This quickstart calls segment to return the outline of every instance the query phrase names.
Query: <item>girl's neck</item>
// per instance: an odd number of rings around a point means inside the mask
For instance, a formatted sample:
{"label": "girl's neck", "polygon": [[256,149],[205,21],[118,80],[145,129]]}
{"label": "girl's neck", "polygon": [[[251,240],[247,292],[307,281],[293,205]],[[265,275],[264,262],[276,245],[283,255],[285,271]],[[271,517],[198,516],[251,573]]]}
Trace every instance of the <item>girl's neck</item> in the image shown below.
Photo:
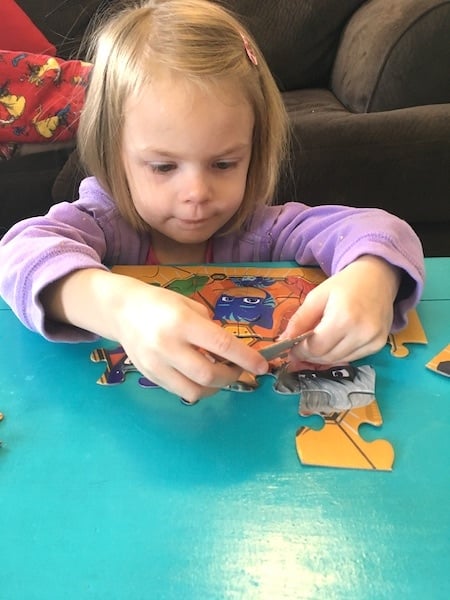
{"label": "girl's neck", "polygon": [[163,245],[157,244],[155,248],[151,241],[147,262],[150,264],[199,264],[212,261],[212,246],[211,239],[201,244],[189,245],[191,244],[178,244],[174,241],[169,245]]}

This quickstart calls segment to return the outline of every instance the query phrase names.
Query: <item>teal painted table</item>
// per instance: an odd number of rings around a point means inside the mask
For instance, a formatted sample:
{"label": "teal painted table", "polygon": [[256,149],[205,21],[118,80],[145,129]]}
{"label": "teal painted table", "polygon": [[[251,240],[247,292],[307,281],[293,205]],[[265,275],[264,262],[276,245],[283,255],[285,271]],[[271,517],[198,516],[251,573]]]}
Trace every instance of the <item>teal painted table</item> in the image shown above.
{"label": "teal painted table", "polygon": [[172,599],[298,599],[302,598],[413,599],[450,597],[450,381],[426,369],[424,364],[450,341],[450,259],[429,259],[427,288],[418,310],[430,343],[410,346],[410,356],[400,360],[391,356],[388,347],[366,361],[377,368],[377,399],[385,422],[380,429],[365,425],[361,430],[367,439],[386,438],[393,444],[396,454],[393,472],[353,471],[301,466],[295,452],[295,432],[306,421],[297,415],[297,397],[274,394],[267,377],[256,394],[221,393],[190,408],[165,392],[141,389],[134,380],[110,389],[94,384],[103,367],[89,362],[90,345],[49,344],[21,326],[5,304],[0,304],[0,409],[6,417],[0,424],[0,592],[1,600]]}

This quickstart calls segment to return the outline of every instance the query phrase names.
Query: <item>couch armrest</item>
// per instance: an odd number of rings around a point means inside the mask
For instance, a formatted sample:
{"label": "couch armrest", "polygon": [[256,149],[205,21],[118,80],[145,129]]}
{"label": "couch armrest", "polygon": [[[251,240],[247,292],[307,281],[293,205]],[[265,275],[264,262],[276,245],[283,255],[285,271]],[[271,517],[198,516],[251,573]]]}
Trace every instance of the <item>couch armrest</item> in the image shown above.
{"label": "couch armrest", "polygon": [[372,0],[363,5],[355,12],[344,30],[332,72],[331,84],[332,90],[341,103],[354,113],[376,112],[421,105],[445,103],[450,102],[450,4],[449,0]]}

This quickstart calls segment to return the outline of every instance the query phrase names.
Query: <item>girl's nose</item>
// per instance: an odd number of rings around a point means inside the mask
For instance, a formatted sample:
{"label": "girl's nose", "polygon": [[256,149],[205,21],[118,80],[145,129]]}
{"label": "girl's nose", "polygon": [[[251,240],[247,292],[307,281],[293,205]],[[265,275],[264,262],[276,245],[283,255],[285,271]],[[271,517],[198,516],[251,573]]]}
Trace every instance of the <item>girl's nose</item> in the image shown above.
{"label": "girl's nose", "polygon": [[191,173],[186,177],[185,186],[182,192],[183,200],[189,202],[202,203],[207,201],[210,196],[210,186],[207,174],[202,171],[196,171],[195,173]]}

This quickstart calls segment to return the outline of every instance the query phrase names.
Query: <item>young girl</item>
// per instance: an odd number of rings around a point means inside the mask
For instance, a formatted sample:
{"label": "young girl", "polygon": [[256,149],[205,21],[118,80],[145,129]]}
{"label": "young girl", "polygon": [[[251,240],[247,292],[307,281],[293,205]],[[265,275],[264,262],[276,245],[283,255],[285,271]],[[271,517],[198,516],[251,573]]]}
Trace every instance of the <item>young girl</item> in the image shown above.
{"label": "young girl", "polygon": [[93,72],[79,127],[79,153],[92,176],[81,182],[79,201],[54,206],[47,215],[16,224],[2,240],[0,251],[0,292],[26,326],[55,341],[91,341],[100,335],[120,342],[137,368],[152,381],[192,402],[236,380],[242,370],[263,375],[269,366],[259,353],[210,320],[204,307],[186,297],[109,271],[106,265],[271,261],[293,260],[305,265],[318,264],[330,277],[310,294],[291,320],[282,337],[292,337],[314,327],[314,334],[296,347],[296,356],[320,364],[349,361],[377,351],[385,344],[389,331],[405,325],[405,313],[419,301],[423,280],[423,258],[419,241],[408,224],[382,211],[332,206],[310,207],[295,202],[269,207],[287,145],[287,118],[279,92],[253,39],[240,23],[216,3],[203,0],[151,0],[118,13],[103,26],[97,38]]}

